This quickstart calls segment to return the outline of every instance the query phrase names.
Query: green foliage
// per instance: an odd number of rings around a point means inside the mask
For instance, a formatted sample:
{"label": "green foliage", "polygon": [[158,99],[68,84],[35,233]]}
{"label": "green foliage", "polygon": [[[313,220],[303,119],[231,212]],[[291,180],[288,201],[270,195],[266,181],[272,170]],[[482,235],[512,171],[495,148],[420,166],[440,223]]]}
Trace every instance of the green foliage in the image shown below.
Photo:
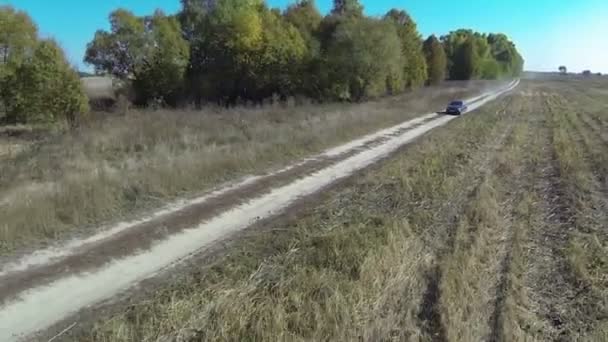
{"label": "green foliage", "polygon": [[81,86],[78,74],[68,64],[62,51],[53,40],[40,40],[37,35],[36,27],[28,16],[9,7],[0,7],[0,85],[0,113],[3,113],[3,121],[10,124],[53,123],[61,121],[66,122],[72,126],[76,125],[81,115],[88,113],[88,103]]}
{"label": "green foliage", "polygon": [[284,96],[293,94],[302,86],[297,74],[308,54],[307,44],[299,30],[283,18],[280,13],[270,10],[260,2],[244,0],[224,0],[219,2],[197,25],[196,39],[191,40],[193,54],[189,74],[189,78],[194,90],[193,96],[197,102],[204,98],[226,103],[230,103],[240,99],[259,99],[277,94]]}
{"label": "green foliage", "polygon": [[524,60],[517,50],[514,44],[510,41],[506,35],[502,34],[491,34],[486,38],[491,48],[491,52],[493,59],[497,61],[499,65],[501,74],[509,76],[518,76],[523,70]]}
{"label": "green foliage", "polygon": [[447,73],[451,79],[494,78],[518,75],[523,67],[523,60],[506,36],[499,34],[484,35],[468,30],[454,31],[438,40],[434,37],[423,46],[423,41],[412,18],[404,10],[392,9],[380,20],[366,17],[359,0],[335,0],[330,14],[322,18],[313,0],[297,0],[282,13],[277,9],[269,9],[263,0],[181,0],[182,9],[174,18],[157,13],[151,17],[138,17],[125,10],[114,11],[110,16],[111,31],[98,31],[88,47],[85,60],[99,71],[110,73],[124,80],[130,80],[136,91],[138,103],[144,104],[152,100],[175,106],[181,98],[199,105],[207,101],[230,105],[243,100],[261,101],[268,97],[284,98],[301,93],[320,100],[352,100],[398,93],[425,83],[436,84],[445,79]]}
{"label": "green foliage", "polygon": [[503,70],[501,70],[501,66],[497,60],[491,59],[486,59],[481,63],[480,70],[480,77],[483,79],[496,79],[500,78],[503,73]]}
{"label": "green foliage", "polygon": [[446,77],[447,63],[447,57],[444,49],[442,45],[435,35],[431,35],[425,41],[423,45],[423,50],[426,58],[428,69],[428,83],[434,85],[438,84],[444,81]]}
{"label": "green foliage", "polygon": [[363,7],[358,0],[334,0],[333,3],[332,14],[337,15],[342,15],[358,17],[363,17]]}
{"label": "green foliage", "polygon": [[327,73],[332,84],[327,84],[327,89],[332,97],[348,100],[359,100],[365,97],[373,97],[383,95],[393,88],[400,88],[402,74],[403,58],[401,53],[400,42],[395,26],[388,22],[367,18],[363,18],[358,20],[350,19],[341,22],[337,27],[327,51]]}
{"label": "green foliage", "polygon": [[297,28],[300,33],[305,40],[312,54],[317,54],[320,47],[316,36],[323,18],[315,5],[314,0],[300,0],[287,8],[284,14],[285,20]]}
{"label": "green foliage", "polygon": [[[5,121],[10,119],[6,117],[7,113],[8,99],[13,94],[12,86],[9,82],[14,78],[16,70],[23,62],[27,55],[31,54],[37,43],[37,28],[31,20],[25,13],[17,11],[8,6],[0,6],[0,120]],[[13,121],[14,117],[9,120]]]}
{"label": "green foliage", "polygon": [[[153,103],[174,106],[189,100],[199,104],[206,101],[230,104],[243,100],[261,101],[266,98],[278,96],[284,98],[301,93],[317,99],[358,101],[365,98],[397,93],[425,84],[437,84],[446,78],[455,79],[492,79],[517,76],[522,72],[524,61],[512,42],[503,34],[482,34],[469,30],[457,30],[438,39],[432,35],[423,43],[415,23],[406,11],[391,9],[382,20],[366,17],[359,0],[335,0],[330,14],[322,18],[313,0],[298,0],[283,12],[268,8],[263,0],[181,0],[182,9],[176,16],[168,16],[158,11],[149,16],[137,16],[127,10],[117,9],[109,15],[110,29],[97,31],[87,47],[85,61],[93,66],[96,72],[111,74],[133,91],[135,104],[146,105]],[[5,6],[0,8],[0,120],[4,122],[53,122],[64,119],[74,124],[87,107],[77,74],[69,67],[61,51],[53,41],[40,41],[35,24],[26,14]]]}
{"label": "green foliage", "polygon": [[299,30],[295,27],[283,19],[280,14],[274,11],[262,10],[263,26],[263,31],[260,57],[255,71],[257,76],[251,83],[256,83],[259,90],[258,97],[266,97],[276,94],[284,96],[289,95],[294,95],[296,91],[302,88],[301,77],[301,66],[308,54],[309,49]]}
{"label": "green foliage", "polygon": [[119,9],[111,13],[109,17],[111,27],[111,31],[98,30],[95,34],[94,39],[88,44],[84,61],[94,66],[97,72],[107,72],[121,79],[125,79],[134,77],[137,67],[143,63],[145,45],[145,29],[143,21],[127,10]]}
{"label": "green foliage", "polygon": [[0,70],[4,73],[8,73],[8,68],[14,68],[20,64],[25,58],[35,47],[37,43],[37,28],[26,13],[14,10],[11,6],[0,6]]}
{"label": "green foliage", "polygon": [[201,24],[208,13],[215,8],[216,0],[181,0],[182,10],[178,14],[182,29],[187,40],[191,41],[200,37],[201,29]]}
{"label": "green foliage", "polygon": [[14,122],[25,123],[52,123],[61,120],[65,120],[72,125],[76,125],[79,114],[88,112],[88,103],[86,97],[82,91],[80,81],[75,71],[71,69],[65,60],[63,53],[56,43],[50,40],[46,40],[38,43],[30,60],[21,64],[17,70],[12,81],[13,96],[10,102],[11,106],[8,109],[8,116],[14,118]]}
{"label": "green foliage", "polygon": [[453,71],[454,79],[461,80],[476,79],[480,73],[480,59],[477,49],[475,38],[466,39],[463,44],[459,46],[456,53]]}
{"label": "green foliage", "polygon": [[465,80],[478,78],[479,74],[481,59],[479,55],[478,46],[479,35],[470,30],[458,30],[442,38],[449,61],[448,66],[450,79],[457,80]]}
{"label": "green foliage", "polygon": [[448,58],[448,69],[450,78],[462,80],[479,78],[490,79],[495,79],[503,77],[511,77],[518,76],[523,70],[524,61],[513,43],[503,34],[491,34],[487,35],[469,30],[460,29],[452,32],[445,36],[441,37],[442,42]]}
{"label": "green foliage", "polygon": [[320,67],[322,63],[321,48],[321,42],[319,38],[320,30],[323,19],[313,0],[300,0],[286,8],[284,15],[285,20],[296,28],[306,43],[307,47],[307,53],[297,71],[293,76],[300,81],[300,92],[308,96],[315,98],[320,98]]}
{"label": "green foliage", "polygon": [[256,76],[255,68],[257,60],[262,50],[263,34],[263,21],[259,6],[248,0],[226,0],[218,2],[214,10],[210,12],[207,25],[205,46],[203,49],[209,57],[196,67],[202,71],[201,81],[206,85],[202,89],[207,92],[207,97],[217,100],[233,102],[240,98],[254,97],[254,90],[250,81]]}
{"label": "green foliage", "polygon": [[146,20],[151,41],[145,44],[154,44],[154,47],[146,51],[141,65],[137,66],[134,83],[134,88],[138,97],[138,102],[143,103],[152,100],[160,101],[172,105],[176,104],[183,90],[184,75],[189,62],[189,45],[181,35],[180,25],[175,17],[167,17],[161,12],[156,12],[153,17]]}
{"label": "green foliage", "polygon": [[158,101],[170,104],[175,104],[183,84],[183,78],[189,59],[189,45],[182,37],[180,24],[176,18],[166,16],[158,10],[152,17],[138,17],[126,10],[118,9],[110,14],[111,32],[101,30],[96,32],[94,39],[88,45],[84,61],[93,65],[97,72],[109,73],[123,80],[133,80],[133,85],[136,95],[136,102],[144,104],[150,101]]}
{"label": "green foliage", "polygon": [[385,20],[393,23],[396,27],[398,36],[401,43],[401,51],[403,58],[403,82],[406,87],[417,87],[423,85],[427,79],[427,64],[422,49],[422,42],[420,34],[418,33],[416,24],[406,12],[402,10],[392,9],[385,15]]}

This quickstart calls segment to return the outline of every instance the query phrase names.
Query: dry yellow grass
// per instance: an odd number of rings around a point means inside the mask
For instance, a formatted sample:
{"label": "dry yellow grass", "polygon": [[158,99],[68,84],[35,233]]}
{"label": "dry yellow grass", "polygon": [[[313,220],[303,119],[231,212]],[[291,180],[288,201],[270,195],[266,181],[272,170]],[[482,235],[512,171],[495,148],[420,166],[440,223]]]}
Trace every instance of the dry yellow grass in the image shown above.
{"label": "dry yellow grass", "polygon": [[82,85],[88,98],[92,100],[105,99],[115,99],[115,88],[111,77],[95,76],[85,77],[81,78]]}
{"label": "dry yellow grass", "polygon": [[439,220],[449,220],[441,210],[449,202],[465,202],[467,193],[458,192],[480,177],[477,161],[488,157],[494,150],[488,142],[495,140],[494,133],[504,129],[507,117],[496,114],[505,107],[498,104],[479,114],[469,116],[425,138],[397,159],[359,179],[355,185],[331,194],[323,204],[296,222],[270,228],[249,235],[247,241],[236,242],[230,254],[199,273],[177,280],[175,284],[158,292],[149,300],[139,303],[123,314],[101,322],[89,333],[75,335],[78,340],[151,341],[181,334],[195,340],[333,340],[430,339],[430,333],[421,318],[429,280],[427,276],[438,256],[433,248],[450,237],[446,227],[434,224]]}
{"label": "dry yellow grass", "polygon": [[[218,256],[211,265],[196,267],[142,301],[134,301],[125,312],[98,319],[93,328],[76,331],[67,339],[99,341],[141,341],[256,340],[307,341],[311,340],[512,341],[548,341],[553,340],[602,341],[606,339],[606,238],[601,202],[607,198],[594,170],[604,166],[588,156],[599,156],[607,146],[599,144],[599,133],[588,134],[599,147],[591,148],[580,135],[593,127],[576,124],[586,111],[572,117],[554,93],[567,92],[563,83],[525,82],[522,91],[432,133],[378,169],[371,170],[346,187],[327,194],[321,204],[291,222],[274,224],[247,234],[247,238],[230,243],[228,255]],[[576,297],[571,297],[572,284],[590,284]],[[601,126],[607,117],[597,115]],[[567,216],[554,216],[561,211]]]}
{"label": "dry yellow grass", "polygon": [[[180,197],[187,197],[247,174],[259,172],[281,166],[295,159],[426,112],[431,108],[441,108],[447,100],[467,93],[459,83],[452,87],[428,88],[400,96],[356,105],[338,104],[225,109],[209,108],[203,111],[185,110],[134,111],[123,117],[110,117],[68,134],[50,136],[19,154],[0,161],[0,239],[0,255],[9,253],[17,248],[52,242],[76,233],[81,234],[104,223],[156,208],[167,201]],[[469,92],[477,92],[485,83],[474,83]]]}
{"label": "dry yellow grass", "polygon": [[[608,287],[605,276],[608,271],[608,235],[604,229],[608,224],[606,205],[608,197],[606,183],[602,184],[602,177],[607,167],[608,146],[602,140],[600,132],[608,121],[606,115],[601,113],[602,108],[608,108],[608,97],[595,95],[589,90],[599,84],[573,82],[565,84],[540,82],[531,84],[540,96],[536,102],[543,105],[533,109],[540,114],[531,123],[536,133],[528,153],[534,156],[537,167],[533,173],[535,191],[528,194],[526,215],[517,215],[519,224],[514,240],[512,269],[505,317],[509,328],[504,330],[503,341],[561,340],[584,341],[603,341],[607,339]],[[593,116],[593,125],[586,122]]]}
{"label": "dry yellow grass", "polygon": [[[201,264],[194,262],[180,275],[147,294],[71,331],[64,339],[78,341],[316,341],[387,340],[408,341],[605,341],[608,337],[608,246],[605,173],[608,149],[602,135],[607,124],[608,96],[587,90],[605,85],[598,81],[567,80],[551,81],[526,81],[514,93],[429,134],[377,168],[365,172],[350,183],[324,194],[318,204],[296,217],[274,221],[246,232],[243,238],[228,242],[227,249]],[[302,147],[279,152],[292,156],[310,152]],[[234,147],[243,138],[237,133],[224,135]],[[274,161],[254,162],[248,170]],[[170,125],[168,135],[157,139],[164,142],[173,136]],[[146,150],[135,150],[142,160],[146,160]],[[262,128],[254,133],[252,137],[264,136]],[[294,127],[295,142],[301,138]],[[246,140],[248,145],[260,140]]]}

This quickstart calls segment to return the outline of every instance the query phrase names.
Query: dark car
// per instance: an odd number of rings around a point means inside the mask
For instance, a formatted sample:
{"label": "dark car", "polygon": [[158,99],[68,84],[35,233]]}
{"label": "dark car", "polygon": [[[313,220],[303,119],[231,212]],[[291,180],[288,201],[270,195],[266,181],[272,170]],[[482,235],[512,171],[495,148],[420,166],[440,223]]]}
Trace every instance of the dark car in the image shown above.
{"label": "dark car", "polygon": [[466,104],[462,101],[458,100],[459,101],[453,101],[447,106],[446,111],[447,114],[453,114],[460,115],[465,112],[467,108]]}

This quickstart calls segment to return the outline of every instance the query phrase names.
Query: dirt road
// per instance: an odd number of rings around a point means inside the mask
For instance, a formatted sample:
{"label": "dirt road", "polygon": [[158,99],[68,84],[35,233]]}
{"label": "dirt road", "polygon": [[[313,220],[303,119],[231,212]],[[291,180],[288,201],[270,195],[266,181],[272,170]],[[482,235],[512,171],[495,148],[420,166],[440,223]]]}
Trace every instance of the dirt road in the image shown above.
{"label": "dirt road", "polygon": [[[318,155],[298,162],[287,168],[266,175],[247,178],[236,184],[218,190],[203,197],[174,204],[150,216],[134,222],[127,222],[102,230],[99,234],[80,240],[71,241],[64,245],[34,253],[0,266],[0,341],[17,341],[46,328],[84,308],[116,295],[178,263],[218,241],[247,227],[258,220],[268,218],[281,212],[303,197],[319,191],[329,185],[377,162],[403,146],[437,127],[444,125],[457,117],[431,113],[361,138]],[[515,81],[505,87],[467,100],[470,112],[516,87],[519,82]]]}

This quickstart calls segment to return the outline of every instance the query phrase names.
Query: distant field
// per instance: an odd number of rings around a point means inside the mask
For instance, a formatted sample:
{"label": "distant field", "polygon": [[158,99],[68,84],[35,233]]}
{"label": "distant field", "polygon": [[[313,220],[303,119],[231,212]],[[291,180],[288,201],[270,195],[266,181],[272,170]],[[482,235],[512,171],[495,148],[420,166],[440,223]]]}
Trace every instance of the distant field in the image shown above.
{"label": "distant field", "polygon": [[113,87],[112,78],[108,77],[98,76],[91,76],[89,77],[82,77],[81,79],[86,94],[91,100],[104,99],[110,99],[114,98],[114,91]]}
{"label": "distant field", "polygon": [[608,341],[608,332],[608,152],[608,95],[593,90],[605,89],[608,82],[558,81],[526,81],[508,97],[433,132],[392,160],[328,194],[301,215],[268,223],[233,243],[209,265],[191,264],[191,271],[118,314],[98,318],[94,329],[76,332],[67,339],[78,341],[195,341],[205,340],[308,341],[331,340],[349,341],[408,340],[435,341]]}

